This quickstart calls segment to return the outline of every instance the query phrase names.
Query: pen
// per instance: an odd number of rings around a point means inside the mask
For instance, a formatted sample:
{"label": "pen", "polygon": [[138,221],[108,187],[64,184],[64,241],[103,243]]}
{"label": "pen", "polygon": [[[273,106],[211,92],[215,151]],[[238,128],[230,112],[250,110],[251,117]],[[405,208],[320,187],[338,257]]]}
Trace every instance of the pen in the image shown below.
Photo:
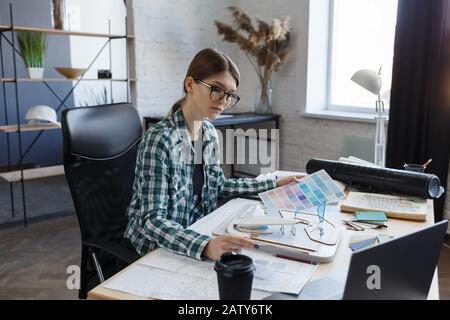
{"label": "pen", "polygon": [[344,220],[342,221],[346,224],[352,229],[356,231],[363,231],[366,229],[361,226],[353,222],[351,222],[348,220]]}
{"label": "pen", "polygon": [[255,249],[262,251],[273,253],[274,249],[273,246],[265,244],[263,244],[259,243],[255,244]]}
{"label": "pen", "polygon": [[373,226],[374,225],[378,228],[387,228],[388,226],[383,223],[379,224],[381,223],[372,222],[368,221],[352,221],[354,224],[355,222],[359,223]]}
{"label": "pen", "polygon": [[[274,254],[277,256],[282,257],[286,257],[284,258],[290,259],[297,260],[292,258],[287,258],[290,256],[286,253],[290,250],[274,247],[273,245],[267,244],[266,244],[259,243],[255,244],[254,248],[259,251],[262,251]],[[298,249],[297,251],[302,253],[303,254],[309,255],[311,253],[306,250]]]}

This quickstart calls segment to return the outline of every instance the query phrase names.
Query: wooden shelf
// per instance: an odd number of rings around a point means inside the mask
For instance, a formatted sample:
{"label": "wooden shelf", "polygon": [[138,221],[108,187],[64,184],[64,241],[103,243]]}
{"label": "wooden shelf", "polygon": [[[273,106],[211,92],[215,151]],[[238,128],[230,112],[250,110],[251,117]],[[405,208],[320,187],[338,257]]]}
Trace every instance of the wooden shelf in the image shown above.
{"label": "wooden shelf", "polygon": [[[49,130],[54,129],[60,129],[61,127],[60,125],[51,123],[52,124],[21,124],[20,129],[21,132],[34,131]],[[2,131],[6,133],[13,133],[18,132],[18,125],[9,125],[5,126],[0,126],[0,131]]]}
{"label": "wooden shelf", "polygon": [[[63,175],[64,173],[64,168],[62,164],[57,166],[52,166],[39,168],[27,169],[23,170],[24,180],[29,180],[52,176]],[[0,173],[0,178],[2,178],[8,182],[16,182],[21,181],[21,170],[5,172]]]}
{"label": "wooden shelf", "polygon": [[[126,69],[126,74],[114,74],[115,78],[109,79],[99,78],[96,72],[85,74],[75,79],[68,79],[61,74],[49,73],[47,78],[43,77],[39,79],[29,79],[24,71],[19,74],[15,72],[0,75],[0,86],[12,86],[16,88],[16,99],[15,108],[18,114],[20,110],[17,94],[18,88],[28,86],[18,83],[28,83],[30,87],[41,82],[38,86],[45,85],[50,92],[64,104],[64,102],[53,89],[53,85],[66,83],[71,89],[67,94],[65,99],[72,95],[74,90],[80,82],[93,81],[102,81],[97,84],[105,84],[110,83],[112,92],[112,82],[122,83],[127,91],[127,100],[130,100],[130,90],[137,80],[130,77],[129,58],[129,46],[135,37],[126,29],[112,34],[111,29],[98,31],[90,29],[71,31],[48,28],[31,27],[14,25],[12,6],[10,4],[10,18],[8,22],[0,23],[0,37],[4,36],[10,38],[23,32],[39,32],[51,38],[55,36],[75,37],[88,37],[104,43],[102,49],[90,48],[98,52],[90,60],[89,66],[90,70],[105,48],[109,45],[110,55],[112,54],[111,47],[113,40],[122,39],[124,46],[126,58],[124,62]],[[0,172],[0,181],[3,179],[10,183],[19,182],[24,185],[26,180],[55,176],[65,174],[63,165],[46,167],[31,168],[24,169],[23,162],[13,166],[11,164],[7,167],[8,172]],[[34,131],[31,135],[35,136],[25,152],[19,152],[19,158],[27,155],[29,150],[33,147],[40,137],[43,130],[61,129],[61,125],[49,124],[43,124],[31,125],[26,123],[21,124],[18,118],[15,124],[0,126],[0,136],[4,133],[7,137],[11,134],[21,136],[22,132]],[[12,57],[21,56],[16,42],[4,38],[12,50]],[[26,196],[25,190],[22,186],[23,212],[24,224],[27,225]],[[11,197],[12,214],[14,218],[14,208],[15,198]],[[10,63],[16,69],[16,59]],[[3,92],[3,99],[7,99],[7,91]],[[3,144],[0,148],[0,154],[4,154]],[[108,69],[112,68],[111,56]],[[10,152],[11,147],[9,143],[6,151]],[[3,51],[0,55],[4,60]]]}
{"label": "wooden shelf", "polygon": [[[13,31],[24,31],[41,32],[49,34],[59,35],[80,36],[90,37],[113,38],[111,39],[124,38],[132,39],[135,37],[132,35],[117,35],[113,34],[95,33],[88,32],[70,31],[59,30],[55,29],[41,28],[25,27],[21,27],[15,26]],[[8,31],[12,30],[11,26],[5,25],[0,25],[0,32]]]}
{"label": "wooden shelf", "polygon": [[[107,81],[111,80],[115,82],[125,82],[128,80],[126,79],[76,79],[56,78],[43,78],[39,79],[21,78],[0,78],[0,82],[52,82],[57,82],[78,81]],[[131,82],[135,82],[137,80],[135,79],[130,79]]]}

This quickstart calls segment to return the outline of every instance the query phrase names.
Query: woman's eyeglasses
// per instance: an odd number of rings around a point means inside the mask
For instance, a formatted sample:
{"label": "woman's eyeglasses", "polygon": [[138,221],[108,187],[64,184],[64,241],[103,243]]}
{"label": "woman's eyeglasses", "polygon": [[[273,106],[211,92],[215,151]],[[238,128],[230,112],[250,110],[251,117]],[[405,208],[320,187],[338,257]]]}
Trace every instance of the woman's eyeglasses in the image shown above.
{"label": "woman's eyeglasses", "polygon": [[234,94],[229,93],[225,92],[222,88],[211,85],[197,79],[195,79],[196,82],[201,84],[209,88],[210,88],[210,97],[212,101],[217,102],[221,100],[225,97],[226,97],[226,106],[231,107],[238,103],[240,99],[240,97]]}

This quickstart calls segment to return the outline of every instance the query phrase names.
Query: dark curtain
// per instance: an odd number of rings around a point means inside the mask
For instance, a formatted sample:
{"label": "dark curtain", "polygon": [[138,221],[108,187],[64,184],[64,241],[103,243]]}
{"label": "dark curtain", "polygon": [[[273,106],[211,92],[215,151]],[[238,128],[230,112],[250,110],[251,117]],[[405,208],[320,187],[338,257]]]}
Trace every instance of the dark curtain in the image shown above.
{"label": "dark curtain", "polygon": [[[448,81],[450,73],[449,63],[450,47],[450,0],[399,0],[394,57],[393,78],[392,83],[386,161],[386,166],[393,168],[403,168],[403,163],[423,163],[430,158],[434,160],[426,171],[437,175],[441,181],[441,185],[446,188],[449,165],[450,145],[450,82]],[[445,195],[434,201],[435,221],[442,221]]]}

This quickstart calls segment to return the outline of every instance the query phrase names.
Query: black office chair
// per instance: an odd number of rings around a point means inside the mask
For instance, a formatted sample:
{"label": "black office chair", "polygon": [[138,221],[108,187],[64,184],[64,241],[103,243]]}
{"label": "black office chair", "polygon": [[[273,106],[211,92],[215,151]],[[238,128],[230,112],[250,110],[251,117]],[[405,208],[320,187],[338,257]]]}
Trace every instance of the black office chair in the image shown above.
{"label": "black office chair", "polygon": [[81,271],[79,298],[85,300],[88,291],[126,266],[138,259],[139,255],[135,252],[130,243],[124,240],[123,236],[127,222],[126,209],[131,199],[137,150],[143,131],[140,117],[136,109],[130,104],[113,104],[101,106],[77,108],[66,110],[62,113],[62,125],[64,145],[64,168],[78,218],[82,238]]}

